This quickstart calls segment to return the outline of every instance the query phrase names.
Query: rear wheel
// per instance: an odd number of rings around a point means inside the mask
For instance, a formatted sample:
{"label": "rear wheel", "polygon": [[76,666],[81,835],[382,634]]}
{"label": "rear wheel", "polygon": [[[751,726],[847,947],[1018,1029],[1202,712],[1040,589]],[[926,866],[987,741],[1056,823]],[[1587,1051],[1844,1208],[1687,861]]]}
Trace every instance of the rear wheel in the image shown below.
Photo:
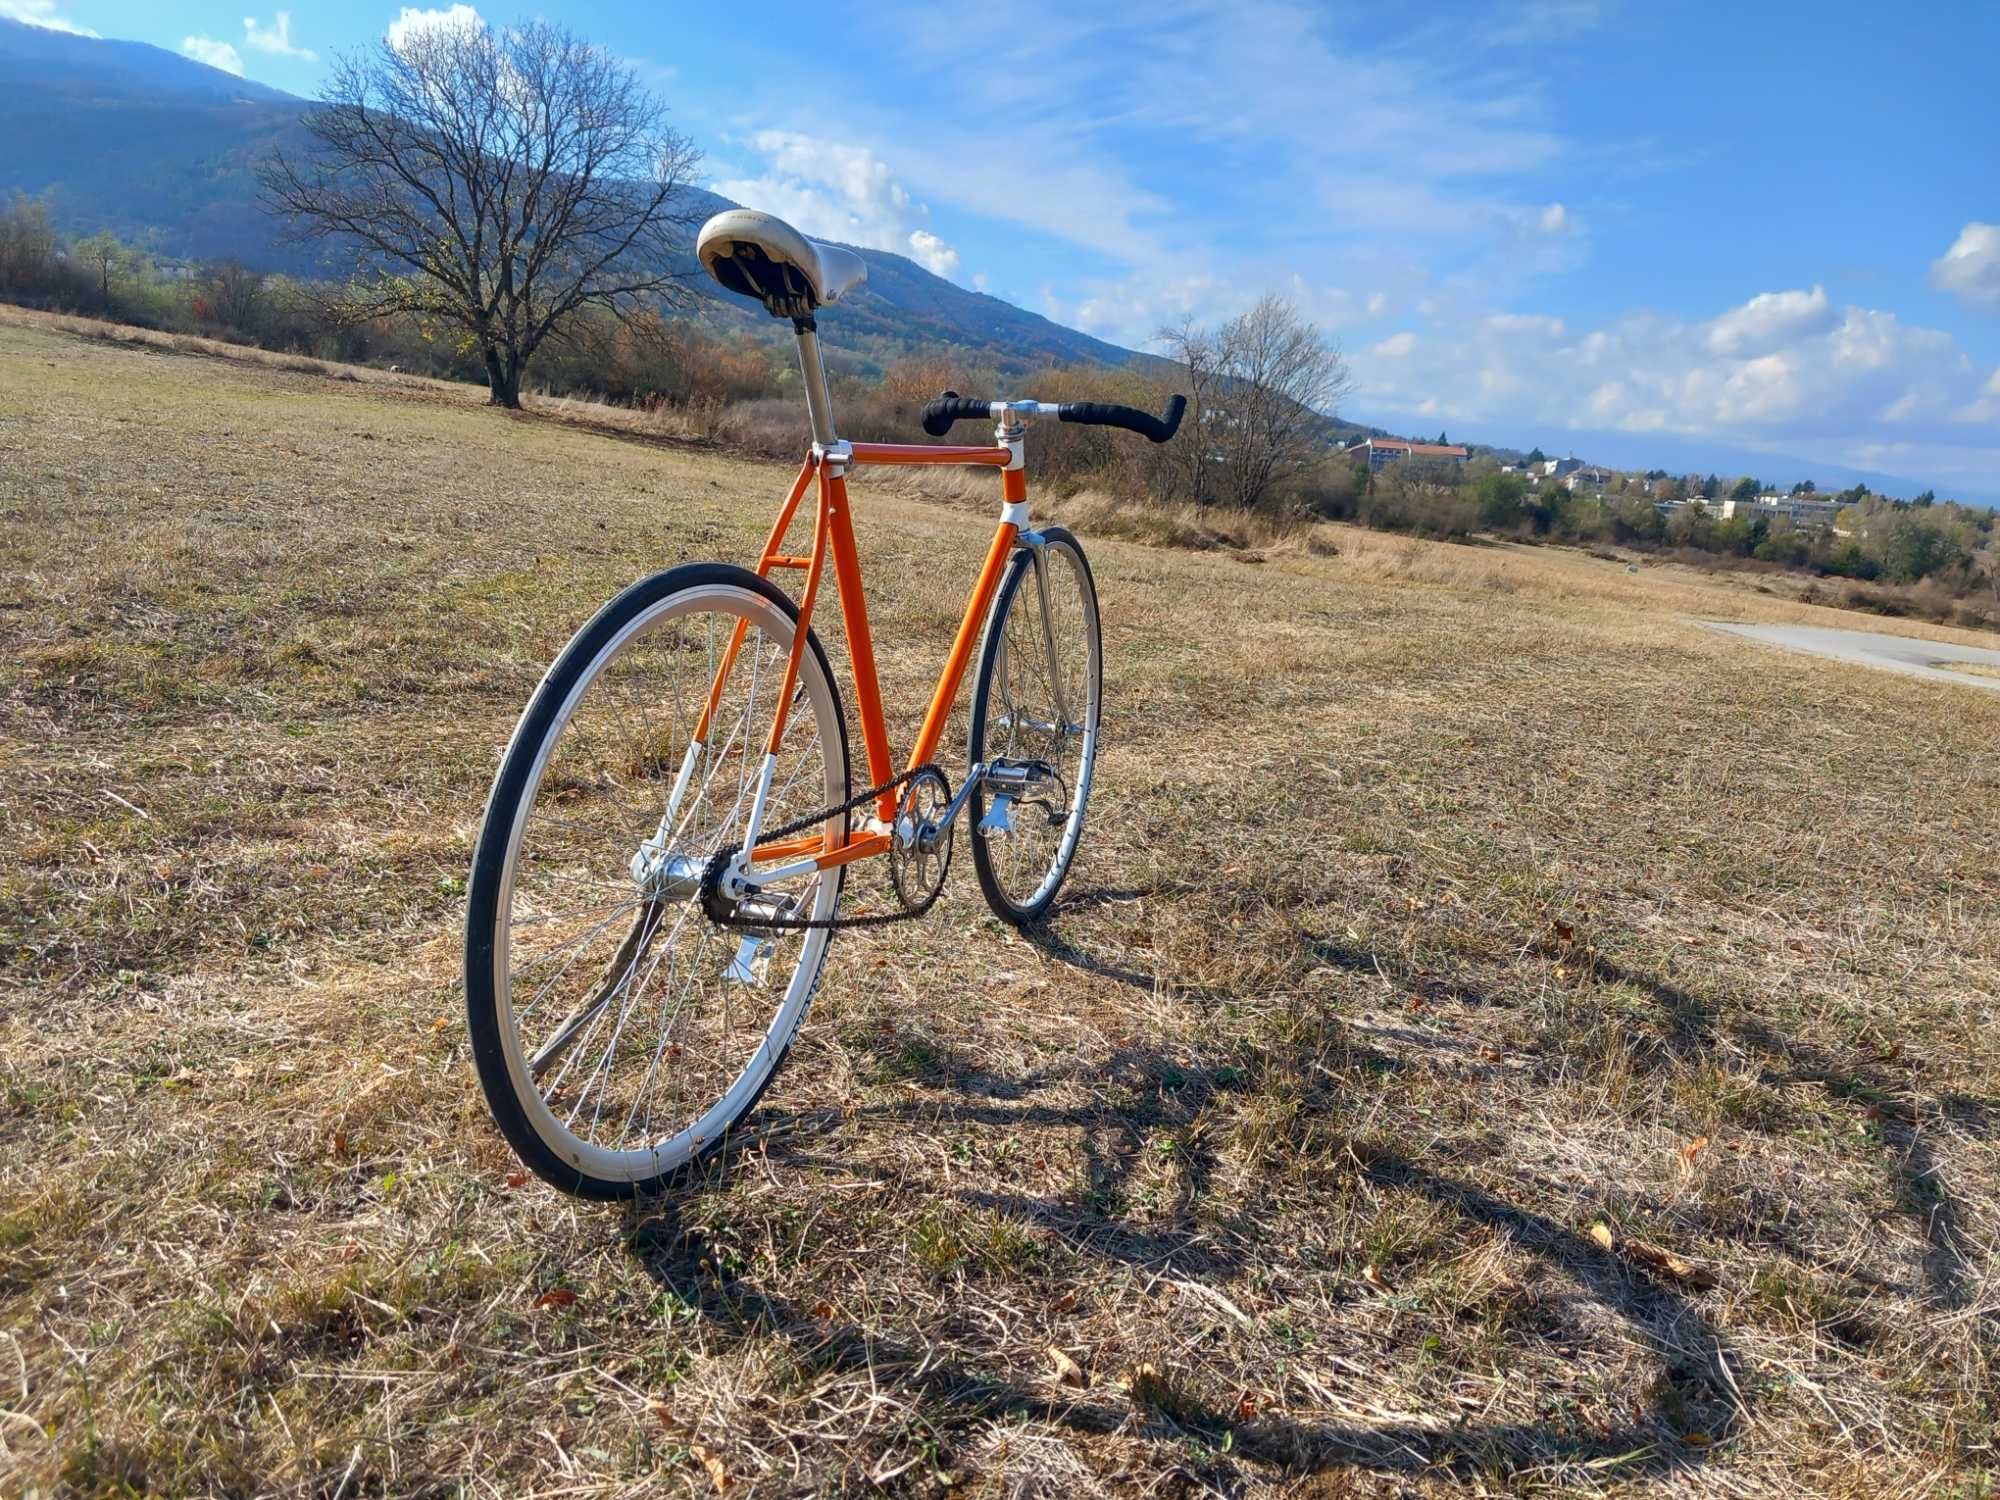
{"label": "rear wheel", "polygon": [[[774,586],[741,568],[709,563],[673,569],[637,583],[609,603],[566,647],[532,698],[500,766],[476,851],[468,895],[466,986],[472,1055],[494,1119],[525,1164],[554,1185],[585,1197],[627,1197],[656,1189],[715,1150],[754,1104],[786,1055],[821,975],[829,930],[746,932],[716,926],[703,911],[698,874],[718,849],[741,846],[796,626],[796,607]],[[842,709],[819,641],[808,635],[763,827],[775,827],[846,800],[849,776]],[[793,917],[832,918],[841,892],[839,871],[817,872],[771,892],[771,910]],[[829,835],[844,837],[843,814],[826,820]],[[712,699],[706,736],[695,733]]]}
{"label": "rear wheel", "polygon": [[992,766],[996,778],[975,788],[971,798],[973,863],[982,891],[995,914],[1017,925],[1031,924],[1047,913],[1066,877],[1082,833],[1097,747],[1102,678],[1100,624],[1092,576],[1077,538],[1061,528],[1049,528],[1039,549],[1025,546],[1017,553],[1002,584],[989,620],[974,689],[970,737],[970,762]]}

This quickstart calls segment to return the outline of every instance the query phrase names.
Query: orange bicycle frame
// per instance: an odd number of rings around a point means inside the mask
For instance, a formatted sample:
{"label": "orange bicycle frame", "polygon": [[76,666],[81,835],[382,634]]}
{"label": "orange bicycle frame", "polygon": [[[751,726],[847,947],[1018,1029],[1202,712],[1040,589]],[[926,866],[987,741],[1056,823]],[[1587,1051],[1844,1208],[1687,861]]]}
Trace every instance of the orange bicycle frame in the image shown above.
{"label": "orange bicycle frame", "polygon": [[[1027,510],[1021,439],[1017,432],[987,447],[854,443],[815,444],[802,465],[764,545],[755,572],[767,579],[776,568],[801,569],[805,573],[795,632],[765,749],[767,764],[781,745],[818,594],[830,558],[841,603],[870,784],[890,782],[894,772],[846,483],[849,465],[970,465],[1001,468],[1003,511],[904,769],[910,771],[931,761],[945,731],[983,622],[993,602]],[[820,869],[835,868],[888,850],[898,795],[891,789],[877,798],[875,827],[839,838],[829,831],[759,844],[753,850],[756,861],[810,858]],[[739,621],[716,674],[694,737],[704,741],[748,627]],[[811,551],[803,555],[782,550],[809,488],[817,489]],[[753,829],[761,819],[761,798],[751,817]]]}

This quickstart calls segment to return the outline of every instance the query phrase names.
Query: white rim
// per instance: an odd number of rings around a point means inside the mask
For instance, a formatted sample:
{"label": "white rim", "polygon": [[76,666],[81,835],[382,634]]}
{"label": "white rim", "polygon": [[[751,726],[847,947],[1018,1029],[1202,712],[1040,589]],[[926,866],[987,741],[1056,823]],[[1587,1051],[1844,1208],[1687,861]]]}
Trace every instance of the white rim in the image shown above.
{"label": "white rim", "polygon": [[[681,590],[636,617],[597,653],[565,699],[554,722],[537,748],[535,763],[515,807],[499,889],[492,973],[496,1012],[509,1079],[535,1133],[552,1152],[586,1176],[622,1183],[644,1182],[685,1165],[735,1123],[767,1081],[799,1025],[818,980],[829,930],[807,931],[784,996],[760,1044],[722,1097],[690,1125],[647,1147],[612,1150],[574,1135],[555,1114],[530,1075],[513,1009],[511,957],[516,858],[550,758],[586,692],[632,640],[675,619],[719,604],[736,607],[772,640],[790,641],[792,619],[762,595],[734,586],[717,584]],[[801,660],[800,678],[820,727],[829,806],[844,799],[846,770],[832,689],[810,649]],[[838,880],[821,879],[809,915],[819,921],[831,916],[838,897]]]}
{"label": "white rim", "polygon": [[[1050,542],[1045,548],[1045,564],[1047,554],[1061,552],[1075,579],[1078,597],[1084,604],[1086,649],[1085,682],[1089,699],[1071,808],[1056,850],[1032,894],[1018,901],[1002,886],[1002,893],[1016,910],[1029,911],[1045,900],[1064,876],[1081,836],[1092,779],[1099,726],[1101,687],[1100,625],[1091,580],[1078,550],[1063,542]],[[1009,612],[1031,587],[1032,561],[1021,571],[1006,604]],[[995,659],[1005,652],[1005,617],[996,615],[991,627],[1001,633]],[[991,740],[990,692],[982,722],[985,739]],[[989,868],[996,863],[989,851]]]}

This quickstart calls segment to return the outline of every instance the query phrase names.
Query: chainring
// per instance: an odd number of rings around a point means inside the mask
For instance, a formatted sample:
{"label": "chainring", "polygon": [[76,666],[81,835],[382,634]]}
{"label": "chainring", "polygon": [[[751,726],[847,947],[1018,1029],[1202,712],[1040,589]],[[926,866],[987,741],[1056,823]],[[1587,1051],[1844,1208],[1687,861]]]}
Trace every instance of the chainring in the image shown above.
{"label": "chainring", "polygon": [[[950,785],[940,770],[928,765],[911,778],[897,806],[896,834],[887,855],[892,885],[905,910],[914,913],[929,909],[942,889],[953,853],[954,823],[940,821],[952,801]],[[911,838],[906,844],[903,830],[909,829]]]}

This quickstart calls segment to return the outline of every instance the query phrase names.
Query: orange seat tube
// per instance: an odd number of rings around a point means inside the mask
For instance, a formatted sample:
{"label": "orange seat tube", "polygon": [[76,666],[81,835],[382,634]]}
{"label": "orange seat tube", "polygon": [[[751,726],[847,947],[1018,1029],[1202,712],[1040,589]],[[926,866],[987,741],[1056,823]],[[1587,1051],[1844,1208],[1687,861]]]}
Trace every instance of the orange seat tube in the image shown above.
{"label": "orange seat tube", "polygon": [[[859,705],[870,784],[879,786],[893,774],[870,627],[844,475],[834,475],[830,480],[833,497],[828,516],[828,526],[849,651]],[[878,799],[878,815],[885,821],[893,821],[897,797],[892,791]]]}

